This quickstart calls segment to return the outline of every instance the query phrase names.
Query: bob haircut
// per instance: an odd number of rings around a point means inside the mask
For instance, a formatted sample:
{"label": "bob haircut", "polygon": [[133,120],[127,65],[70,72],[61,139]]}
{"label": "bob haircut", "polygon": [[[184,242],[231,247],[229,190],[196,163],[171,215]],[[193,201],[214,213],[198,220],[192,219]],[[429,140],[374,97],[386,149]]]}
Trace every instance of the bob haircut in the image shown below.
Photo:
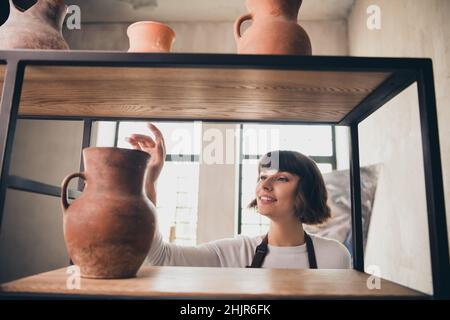
{"label": "bob haircut", "polygon": [[[296,215],[302,223],[313,225],[325,222],[330,216],[330,209],[327,204],[327,200],[328,196],[324,181],[319,169],[314,161],[308,157],[298,152],[292,151],[272,151],[264,155],[260,160],[258,166],[258,181],[261,171],[266,170],[275,170],[287,172],[299,176],[299,180],[296,191],[295,212]],[[248,206],[248,208],[257,208],[257,201],[255,198]]]}

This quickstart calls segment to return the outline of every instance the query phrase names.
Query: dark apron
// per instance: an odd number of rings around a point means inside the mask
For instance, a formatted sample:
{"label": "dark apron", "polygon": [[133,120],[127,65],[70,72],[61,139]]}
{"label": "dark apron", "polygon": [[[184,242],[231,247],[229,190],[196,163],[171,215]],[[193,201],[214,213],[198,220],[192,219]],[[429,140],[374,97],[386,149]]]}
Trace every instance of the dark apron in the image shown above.
{"label": "dark apron", "polygon": [[[247,266],[246,268],[261,268],[261,267],[266,256],[268,251],[268,236],[267,233],[262,242],[257,246],[254,257],[252,261],[251,266]],[[306,244],[309,263],[309,269],[317,269],[317,265],[314,247],[312,241],[311,237],[304,231],[304,236]]]}

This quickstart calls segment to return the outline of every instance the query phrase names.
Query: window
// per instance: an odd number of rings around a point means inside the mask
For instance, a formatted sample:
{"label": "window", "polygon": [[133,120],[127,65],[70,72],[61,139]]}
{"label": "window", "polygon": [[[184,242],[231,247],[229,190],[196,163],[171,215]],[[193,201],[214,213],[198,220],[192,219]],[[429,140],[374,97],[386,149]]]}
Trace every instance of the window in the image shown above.
{"label": "window", "polygon": [[[153,122],[161,130],[165,138],[167,153],[165,167],[162,171],[157,183],[157,203],[159,228],[165,241],[185,245],[197,245],[197,228],[199,195],[199,182],[200,172],[205,164],[200,160],[203,155],[201,149],[204,142],[202,122]],[[253,200],[257,177],[257,163],[260,156],[269,151],[282,149],[287,150],[297,150],[313,158],[323,173],[331,171],[336,168],[335,135],[334,127],[327,125],[281,125],[259,124],[239,124],[239,141],[240,139],[238,154],[241,160],[237,168],[239,173],[235,175],[238,189],[238,210],[237,217],[238,232],[251,236],[265,233],[268,228],[269,220],[252,209],[247,209],[248,204]],[[121,122],[101,122],[98,127],[97,146],[105,145],[116,146],[123,148],[132,148],[124,139],[134,133],[147,135],[151,134],[145,122],[119,121]],[[236,190],[234,183],[229,190]],[[208,188],[200,191],[208,194]],[[214,201],[208,197],[208,201]],[[109,134],[104,133],[109,130]]]}
{"label": "window", "polygon": [[241,124],[240,137],[241,145],[240,152],[241,164],[239,170],[239,182],[238,233],[250,236],[256,236],[264,233],[268,231],[269,219],[259,214],[253,209],[248,209],[247,206],[255,198],[255,190],[257,178],[257,164],[260,157],[267,152],[274,150],[295,150],[311,157],[317,164],[322,173],[330,172],[336,168],[335,127],[328,125],[293,125]]}
{"label": "window", "polygon": [[[165,139],[166,151],[166,159],[165,164],[157,183],[157,195],[158,227],[165,240],[180,245],[196,245],[197,210],[199,174],[199,163],[201,122],[153,122],[161,131]],[[122,148],[131,148],[130,144],[124,139],[134,133],[152,135],[145,122],[119,121],[121,122],[101,122],[98,127],[97,146],[104,145],[112,145]],[[109,130],[109,135],[104,133]]]}

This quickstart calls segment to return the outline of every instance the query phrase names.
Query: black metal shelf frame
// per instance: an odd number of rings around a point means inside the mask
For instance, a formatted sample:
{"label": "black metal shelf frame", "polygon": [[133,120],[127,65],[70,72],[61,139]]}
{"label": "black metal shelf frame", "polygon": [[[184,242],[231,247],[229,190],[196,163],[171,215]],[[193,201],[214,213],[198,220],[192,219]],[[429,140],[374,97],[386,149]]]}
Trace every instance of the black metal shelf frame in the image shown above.
{"label": "black metal shelf frame", "polygon": [[[378,58],[356,57],[312,56],[307,57],[295,56],[214,54],[165,54],[77,51],[0,51],[0,63],[6,66],[0,113],[0,160],[1,170],[0,193],[0,229],[3,214],[5,195],[8,187],[19,188],[23,181],[18,178],[8,176],[13,141],[17,119],[25,67],[33,65],[74,66],[143,67],[181,67],[296,70],[334,71],[343,72],[389,72],[393,74],[379,86],[345,117],[338,123],[322,122],[313,122],[317,124],[332,124],[350,127],[350,175],[352,206],[352,224],[354,263],[354,269],[364,272],[363,233],[361,215],[361,196],[358,127],[359,123],[413,83],[417,82],[425,178],[429,236],[433,286],[433,298],[450,298],[450,273],[449,254],[438,130],[434,81],[432,63],[431,59],[405,58]],[[107,117],[45,117],[23,116],[28,119],[51,119],[80,120],[84,121],[84,130],[82,147],[89,146],[92,121],[99,120],[127,120],[127,115],[119,118]],[[303,124],[308,122],[294,119],[288,123]],[[46,185],[35,184],[33,188],[35,192]],[[241,122],[257,122],[280,123],[272,121],[247,121]],[[212,120],[226,123],[229,120]],[[58,191],[47,188],[50,193]],[[210,120],[198,118],[193,120]],[[83,187],[80,181],[79,190]]]}

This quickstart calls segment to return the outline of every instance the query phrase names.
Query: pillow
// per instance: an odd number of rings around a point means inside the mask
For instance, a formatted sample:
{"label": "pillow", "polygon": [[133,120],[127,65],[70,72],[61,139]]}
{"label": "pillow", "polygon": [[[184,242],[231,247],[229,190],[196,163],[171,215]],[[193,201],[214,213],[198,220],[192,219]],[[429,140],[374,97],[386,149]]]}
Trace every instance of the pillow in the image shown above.
{"label": "pillow", "polygon": [[[323,175],[328,193],[328,202],[331,212],[331,218],[324,223],[319,225],[304,225],[304,228],[307,232],[328,238],[334,239],[342,243],[352,252],[351,207],[350,180],[349,170],[342,170],[324,174]],[[365,248],[375,194],[379,174],[381,167],[380,163],[360,168],[361,184],[361,199],[363,227],[363,247]]]}

